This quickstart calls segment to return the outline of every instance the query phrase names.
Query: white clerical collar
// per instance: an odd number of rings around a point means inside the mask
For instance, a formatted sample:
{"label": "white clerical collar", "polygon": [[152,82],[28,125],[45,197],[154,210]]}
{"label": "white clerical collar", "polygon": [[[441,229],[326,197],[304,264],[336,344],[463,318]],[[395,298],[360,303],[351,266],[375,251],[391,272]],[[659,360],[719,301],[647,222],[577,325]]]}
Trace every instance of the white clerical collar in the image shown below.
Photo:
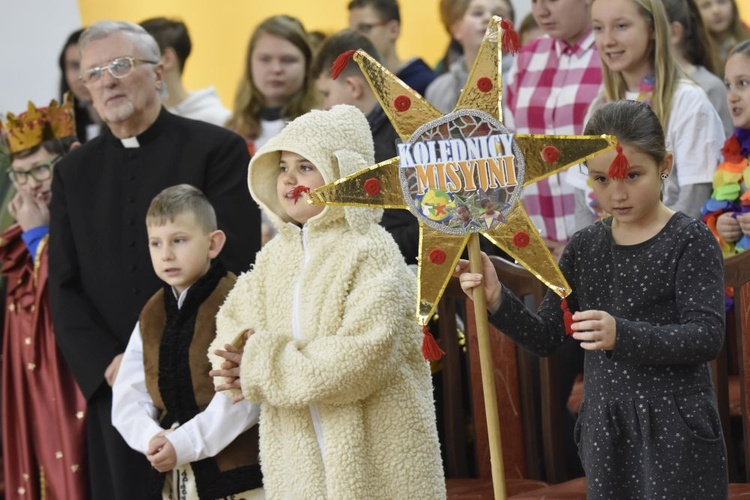
{"label": "white clerical collar", "polygon": [[180,310],[186,298],[189,287],[184,290],[178,296],[177,292],[174,287],[172,287],[172,291],[174,295],[177,300],[177,306]]}
{"label": "white clerical collar", "polygon": [[123,146],[123,147],[128,148],[138,148],[141,146],[140,145],[136,136],[132,137],[124,138],[120,139]]}

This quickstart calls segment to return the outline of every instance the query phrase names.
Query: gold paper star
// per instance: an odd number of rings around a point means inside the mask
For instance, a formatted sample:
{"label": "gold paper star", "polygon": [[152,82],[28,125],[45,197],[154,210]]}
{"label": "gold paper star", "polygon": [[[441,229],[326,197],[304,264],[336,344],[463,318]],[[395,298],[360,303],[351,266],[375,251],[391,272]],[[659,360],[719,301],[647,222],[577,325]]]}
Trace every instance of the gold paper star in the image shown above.
{"label": "gold paper star", "polygon": [[[501,84],[502,38],[501,18],[493,16],[471,71],[453,112],[444,115],[361,49],[353,55],[404,144],[399,146],[400,155],[314,190],[307,197],[311,203],[320,204],[409,209],[419,220],[420,229],[417,319],[422,326],[427,325],[436,308],[472,232],[479,232],[529,270],[561,297],[569,296],[571,289],[520,202],[522,188],[614,147],[617,140],[611,136],[581,136],[514,134],[508,139],[509,132],[502,124],[502,88]],[[500,208],[500,216],[487,222],[472,221],[463,227],[446,223],[459,204],[473,198],[491,198]],[[464,157],[451,151],[451,139],[457,138],[467,146],[475,146],[475,152]]]}

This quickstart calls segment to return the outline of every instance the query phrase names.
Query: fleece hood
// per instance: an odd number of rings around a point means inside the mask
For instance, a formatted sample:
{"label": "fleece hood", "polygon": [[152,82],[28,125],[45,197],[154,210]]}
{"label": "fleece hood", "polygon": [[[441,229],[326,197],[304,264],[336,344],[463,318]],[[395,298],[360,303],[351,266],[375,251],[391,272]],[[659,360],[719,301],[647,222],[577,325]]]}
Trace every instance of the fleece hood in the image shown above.
{"label": "fleece hood", "polygon": [[[254,199],[268,215],[269,219],[281,232],[291,220],[286,214],[277,196],[276,185],[279,173],[279,162],[282,151],[293,152],[309,160],[321,173],[327,184],[374,164],[374,146],[371,132],[364,114],[355,107],[348,105],[337,105],[326,111],[314,110],[299,117],[288,124],[278,135],[271,139],[260,149],[250,162],[248,177],[249,189]],[[372,224],[377,224],[382,215],[382,210],[367,208],[328,206],[322,212],[308,221],[309,226],[342,222],[358,232],[365,232]],[[305,195],[297,202],[307,203]]]}

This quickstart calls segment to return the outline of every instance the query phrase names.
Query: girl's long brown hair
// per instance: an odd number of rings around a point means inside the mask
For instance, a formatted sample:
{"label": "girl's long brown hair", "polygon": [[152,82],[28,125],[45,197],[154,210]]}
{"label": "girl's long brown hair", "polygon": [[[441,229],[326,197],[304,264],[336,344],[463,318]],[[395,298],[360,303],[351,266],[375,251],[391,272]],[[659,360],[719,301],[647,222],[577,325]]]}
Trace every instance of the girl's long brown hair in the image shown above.
{"label": "girl's long brown hair", "polygon": [[308,41],[308,35],[300,21],[290,16],[284,15],[268,17],[256,29],[250,39],[246,56],[246,64],[244,73],[236,94],[233,112],[227,123],[227,127],[249,139],[256,139],[260,132],[259,113],[266,106],[265,99],[252,80],[252,54],[258,41],[262,35],[267,34],[286,40],[295,46],[303,53],[305,60],[305,76],[302,87],[282,109],[282,117],[291,120],[309,111],[316,105],[316,89],[309,73],[313,54]]}

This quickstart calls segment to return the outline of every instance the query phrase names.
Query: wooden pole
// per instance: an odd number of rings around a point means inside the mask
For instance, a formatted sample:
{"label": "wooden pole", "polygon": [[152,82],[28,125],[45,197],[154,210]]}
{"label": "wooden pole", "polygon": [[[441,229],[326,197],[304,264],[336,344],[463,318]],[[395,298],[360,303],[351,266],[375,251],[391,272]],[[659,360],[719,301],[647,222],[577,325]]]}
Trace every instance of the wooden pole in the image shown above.
{"label": "wooden pole", "polygon": [[[495,500],[503,500],[507,498],[498,411],[491,346],[490,342],[485,290],[483,286],[475,287],[473,292],[474,312],[476,320],[477,336],[485,408],[487,424],[493,487]],[[471,272],[481,274],[483,269],[478,233],[473,233],[470,237],[468,243],[468,250]]]}

